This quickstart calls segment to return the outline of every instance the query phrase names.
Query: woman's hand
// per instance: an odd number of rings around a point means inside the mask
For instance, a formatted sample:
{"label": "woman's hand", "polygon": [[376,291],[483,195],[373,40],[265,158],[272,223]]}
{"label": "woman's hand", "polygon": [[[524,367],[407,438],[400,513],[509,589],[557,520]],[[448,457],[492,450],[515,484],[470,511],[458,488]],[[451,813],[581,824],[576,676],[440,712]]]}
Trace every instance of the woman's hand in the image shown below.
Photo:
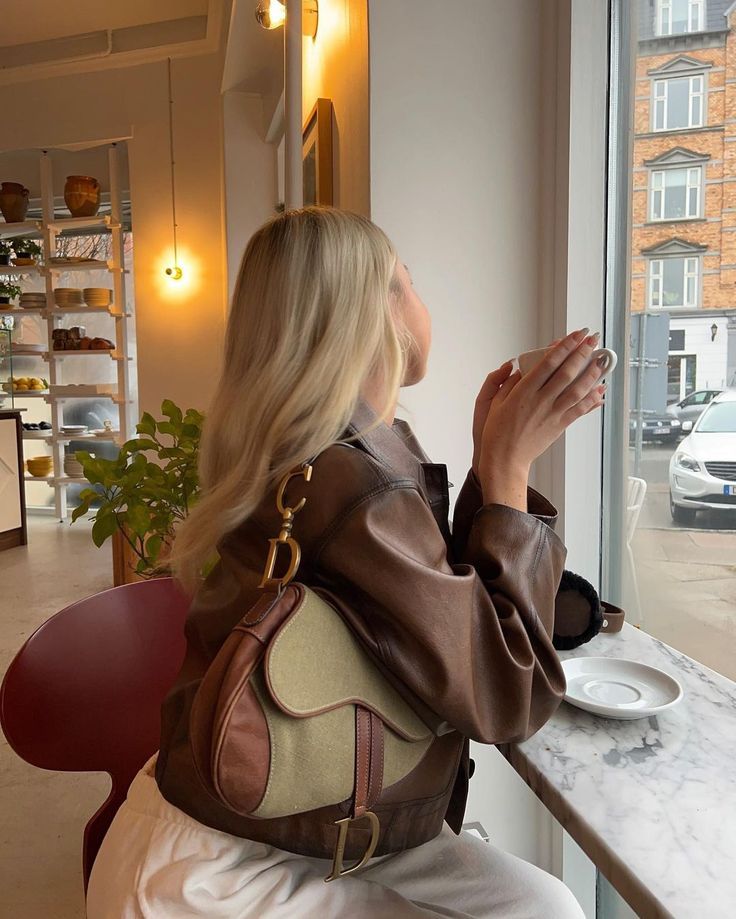
{"label": "woman's hand", "polygon": [[[476,402],[473,428],[475,447],[473,469],[480,482],[485,503],[502,503],[526,511],[526,489],[531,464],[578,418],[600,407],[605,389],[599,382],[604,370],[595,363],[581,374],[597,344],[598,335],[588,336],[585,329],[571,334],[550,348],[540,363],[522,378],[518,370],[512,374],[509,362],[487,377]],[[481,427],[481,418],[485,411],[485,420]]]}

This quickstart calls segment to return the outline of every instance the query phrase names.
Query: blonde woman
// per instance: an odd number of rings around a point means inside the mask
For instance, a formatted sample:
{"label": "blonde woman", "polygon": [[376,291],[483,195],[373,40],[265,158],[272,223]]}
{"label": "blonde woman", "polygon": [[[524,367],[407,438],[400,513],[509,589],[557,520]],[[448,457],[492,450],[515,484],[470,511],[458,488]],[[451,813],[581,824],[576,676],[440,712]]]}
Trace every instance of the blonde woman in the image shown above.
{"label": "blonde woman", "polygon": [[[468,738],[488,744],[525,739],[545,724],[564,696],[564,677],[552,643],[557,590],[566,549],[552,530],[556,511],[526,484],[531,464],[576,419],[601,405],[600,368],[586,368],[597,339],[581,329],[557,343],[523,380],[508,363],[488,375],[475,405],[473,465],[457,501],[451,533],[445,468],[430,463],[405,423],[393,420],[400,388],[423,379],[430,347],[430,318],[385,233],[363,217],[333,209],[308,208],[278,217],[254,234],[245,253],[229,320],[222,377],[207,418],[201,451],[202,497],[177,536],[174,562],[181,581],[196,593],[186,625],[187,656],[176,684],[165,700],[160,751],[141,769],[103,844],[92,873],[88,898],[89,919],[216,917],[235,919],[462,917],[578,919],[584,915],[570,891],[555,877],[461,831],[469,775]],[[270,820],[250,820],[228,811],[208,796],[198,781],[189,747],[188,716],[197,682],[233,627],[256,599],[269,539],[279,530],[273,495],[284,474],[316,456],[307,502],[293,529],[303,553],[298,579],[331,592],[351,626],[419,712],[431,712],[444,726],[415,770],[386,791],[377,809],[382,829],[375,858],[360,872],[326,884],[341,806]],[[220,559],[203,584],[198,574],[215,554]]]}

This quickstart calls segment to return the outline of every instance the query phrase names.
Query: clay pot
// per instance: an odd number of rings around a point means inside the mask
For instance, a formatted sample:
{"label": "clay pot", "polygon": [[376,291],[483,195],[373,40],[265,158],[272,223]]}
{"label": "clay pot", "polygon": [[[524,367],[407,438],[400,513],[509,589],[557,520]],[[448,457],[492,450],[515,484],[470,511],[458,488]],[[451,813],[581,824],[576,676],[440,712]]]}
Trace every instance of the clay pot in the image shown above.
{"label": "clay pot", "polygon": [[29,190],[19,183],[11,182],[2,182],[0,189],[0,210],[6,222],[11,223],[24,221],[27,213],[29,201]]}
{"label": "clay pot", "polygon": [[73,217],[91,217],[97,214],[100,202],[100,184],[97,179],[87,176],[67,176],[64,191],[64,200],[70,212]]}

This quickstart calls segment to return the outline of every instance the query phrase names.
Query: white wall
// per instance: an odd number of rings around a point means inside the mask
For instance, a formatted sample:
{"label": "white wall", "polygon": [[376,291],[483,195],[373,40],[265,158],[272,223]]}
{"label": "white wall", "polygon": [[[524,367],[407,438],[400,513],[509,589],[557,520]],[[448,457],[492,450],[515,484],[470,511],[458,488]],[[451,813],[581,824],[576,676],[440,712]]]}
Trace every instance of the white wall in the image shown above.
{"label": "white wall", "polygon": [[274,146],[265,142],[263,135],[263,100],[260,94],[229,91],[223,95],[226,230],[228,292],[228,303],[232,295],[240,264],[246,245],[252,234],[270,217],[275,215],[278,196],[276,173],[276,154]]}
{"label": "white wall", "polygon": [[[542,150],[542,42],[556,39],[544,30],[543,0],[466,0],[456,16],[443,0],[371,0],[369,8],[371,88],[371,167],[372,217],[393,239],[433,317],[434,343],[427,380],[402,394],[402,403],[429,455],[448,464],[451,481],[461,484],[472,454],[470,429],[474,397],[487,372],[524,350],[537,346],[542,312],[551,309],[550,297],[540,291],[539,273],[544,235],[541,231],[541,176],[549,149]],[[478,769],[471,786],[467,820],[481,819],[496,844],[551,869],[551,818],[494,748],[475,749]]]}
{"label": "white wall", "polygon": [[[722,315],[687,318],[670,313],[670,331],[685,330],[685,346],[682,352],[670,352],[672,356],[679,354],[695,355],[697,359],[695,389],[725,388],[727,384],[727,358],[728,340],[727,317]],[[711,327],[714,323],[718,328],[715,340],[712,340]]]}
{"label": "white wall", "polygon": [[468,0],[456,12],[441,0],[372,0],[369,7],[370,36],[372,217],[395,242],[433,316],[434,343],[428,380],[401,396],[429,453],[448,463],[451,481],[461,483],[471,456],[470,428],[473,399],[487,372],[521,351],[537,346],[538,254],[540,91],[540,0]]}

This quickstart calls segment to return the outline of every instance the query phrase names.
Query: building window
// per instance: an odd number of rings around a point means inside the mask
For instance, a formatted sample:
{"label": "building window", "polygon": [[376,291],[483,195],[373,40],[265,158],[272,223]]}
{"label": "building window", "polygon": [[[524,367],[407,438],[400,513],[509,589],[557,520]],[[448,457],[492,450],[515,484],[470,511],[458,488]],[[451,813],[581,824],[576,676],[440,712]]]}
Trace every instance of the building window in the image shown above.
{"label": "building window", "polygon": [[650,221],[670,221],[696,218],[700,217],[700,208],[702,177],[702,167],[698,167],[655,170],[651,171]]}
{"label": "building window", "polygon": [[703,126],[704,121],[704,74],[696,75],[654,80],[654,122],[653,127],[655,131],[671,131]]}
{"label": "building window", "polygon": [[682,34],[703,31],[705,27],[705,0],[657,0],[656,33],[661,36]]}
{"label": "building window", "polygon": [[667,309],[681,307],[697,307],[698,294],[699,257],[669,257],[667,258],[651,259],[649,263],[649,309]]}

